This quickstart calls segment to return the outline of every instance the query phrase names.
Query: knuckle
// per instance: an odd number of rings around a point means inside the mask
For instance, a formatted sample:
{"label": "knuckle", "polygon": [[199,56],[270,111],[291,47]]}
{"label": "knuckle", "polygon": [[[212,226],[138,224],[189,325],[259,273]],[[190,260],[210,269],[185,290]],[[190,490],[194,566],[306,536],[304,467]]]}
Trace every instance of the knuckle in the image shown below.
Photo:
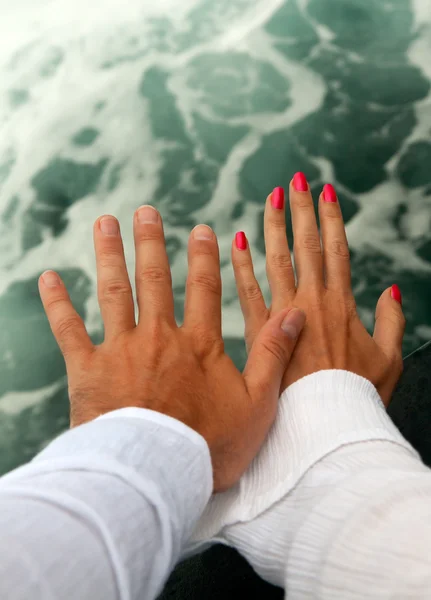
{"label": "knuckle", "polygon": [[297,245],[298,250],[303,250],[311,254],[321,254],[321,246],[320,239],[317,235],[309,234],[305,235],[298,240]]}
{"label": "knuckle", "polygon": [[142,226],[139,231],[135,233],[135,239],[137,243],[144,243],[148,241],[156,241],[162,239],[162,230],[157,227],[152,226],[148,227]]}
{"label": "knuckle", "polygon": [[242,284],[240,290],[243,296],[246,300],[250,302],[254,302],[260,300],[262,297],[261,291],[259,285],[254,281],[247,281]]}
{"label": "knuckle", "polygon": [[190,284],[193,288],[201,290],[216,295],[221,295],[221,281],[219,276],[208,273],[199,272],[190,276]]}
{"label": "knuckle", "polygon": [[161,266],[156,265],[152,265],[144,268],[139,271],[137,275],[138,280],[156,284],[170,279],[171,275],[169,270]]}
{"label": "knuckle", "polygon": [[313,218],[315,218],[314,211],[313,202],[309,194],[299,194],[294,197],[293,201],[294,201],[296,207],[305,211],[313,212]]}
{"label": "knuckle", "polygon": [[121,299],[130,295],[131,291],[130,285],[126,282],[121,280],[111,280],[104,284],[102,293],[103,299],[108,301],[117,299]]}
{"label": "knuckle", "polygon": [[285,272],[289,272],[293,271],[293,268],[291,260],[290,255],[283,253],[273,253],[268,256],[268,265],[278,270]]}
{"label": "knuckle", "polygon": [[285,221],[284,214],[280,217],[279,215],[273,215],[269,216],[268,221],[268,222],[270,226],[273,230],[279,231],[285,234],[286,232],[286,225]]}
{"label": "knuckle", "polygon": [[350,258],[350,254],[348,246],[346,242],[342,240],[335,240],[330,243],[328,251],[330,255],[336,258],[348,259]]}
{"label": "knuckle", "polygon": [[383,321],[386,327],[391,328],[399,329],[400,327],[404,329],[405,323],[405,318],[403,312],[393,311],[385,313],[379,313],[376,319]]}
{"label": "knuckle", "polygon": [[280,364],[284,365],[285,361],[285,349],[281,343],[281,342],[273,338],[271,339],[267,339],[262,342],[262,348],[266,353],[266,354],[271,356],[277,360]]}
{"label": "knuckle", "polygon": [[64,317],[58,320],[55,327],[56,333],[58,338],[62,340],[67,340],[76,330],[76,329],[81,327],[81,321],[79,317],[74,315],[69,315],[71,316]]}
{"label": "knuckle", "polygon": [[404,327],[406,322],[405,317],[402,311],[394,310],[389,313],[389,310],[386,318],[393,326],[398,328],[400,327]]}
{"label": "knuckle", "polygon": [[253,268],[251,260],[247,260],[243,262],[236,262],[234,266],[236,274],[237,274],[243,277],[253,277]]}
{"label": "knuckle", "polygon": [[48,298],[45,302],[46,311],[49,313],[53,313],[58,310],[65,306],[66,298],[62,295],[53,295],[52,297]]}
{"label": "knuckle", "polygon": [[202,241],[196,240],[191,251],[191,255],[193,258],[199,256],[208,256],[212,257],[216,256],[218,252],[217,249],[217,245],[212,243],[208,243],[207,241]]}
{"label": "knuckle", "polygon": [[322,218],[328,221],[340,222],[344,223],[343,222],[342,216],[338,205],[336,204],[328,203],[324,203],[323,206],[324,210],[322,214]]}
{"label": "knuckle", "polygon": [[123,259],[122,251],[120,249],[113,246],[106,246],[98,252],[98,263],[100,268],[108,268],[113,266],[117,266]]}
{"label": "knuckle", "polygon": [[195,353],[198,357],[202,358],[206,356],[213,355],[224,351],[224,343],[219,337],[207,329],[198,327],[193,331]]}

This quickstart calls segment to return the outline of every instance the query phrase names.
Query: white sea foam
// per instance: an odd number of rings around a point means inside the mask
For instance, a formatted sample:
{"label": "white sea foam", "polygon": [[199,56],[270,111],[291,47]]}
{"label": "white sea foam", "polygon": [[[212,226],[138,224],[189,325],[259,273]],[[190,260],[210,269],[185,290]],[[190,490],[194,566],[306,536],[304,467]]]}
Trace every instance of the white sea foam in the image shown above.
{"label": "white sea foam", "polygon": [[[188,66],[197,56],[212,51],[237,50],[270,63],[291,85],[291,105],[282,113],[254,114],[228,120],[232,124],[246,124],[250,131],[233,149],[220,171],[212,200],[195,215],[201,221],[213,221],[219,240],[223,260],[224,302],[224,334],[236,337],[242,336],[243,330],[229,259],[232,236],[236,230],[244,229],[252,239],[255,234],[257,205],[247,203],[244,216],[236,220],[230,218],[228,208],[240,196],[238,175],[247,158],[255,152],[263,135],[283,129],[320,108],[325,91],[323,80],[303,65],[289,61],[276,50],[263,25],[283,2],[279,0],[244,0],[236,17],[226,20],[221,11],[219,18],[223,26],[190,48],[169,54],[154,50],[145,37],[146,25],[151,17],[164,15],[179,32],[184,27],[191,10],[200,4],[200,0],[159,0],[155,4],[138,0],[106,0],[99,2],[60,0],[0,0],[0,165],[8,156],[17,158],[9,176],[0,190],[0,211],[5,212],[11,197],[18,196],[19,202],[13,225],[0,227],[1,266],[0,293],[14,281],[36,276],[47,268],[80,267],[96,282],[91,225],[100,214],[113,213],[120,219],[130,274],[133,270],[132,213],[141,203],[158,203],[155,194],[159,181],[160,155],[155,149],[145,102],[137,93],[144,72],[153,66],[162,66],[173,72],[169,85],[188,128],[193,111],[211,116],[212,107],[204,105],[187,83]],[[106,177],[97,191],[71,206],[67,214],[70,225],[57,239],[48,234],[43,243],[23,254],[21,242],[22,216],[36,198],[31,179],[56,156],[95,163],[106,157],[122,168],[118,188],[108,193]],[[429,265],[414,255],[412,243],[429,225],[431,196],[424,198],[421,192],[406,192],[391,180],[359,198],[361,210],[347,227],[350,245],[357,250],[373,247],[397,260],[404,268],[429,271]],[[415,0],[415,11],[419,35],[409,52],[409,59],[431,78],[430,43],[431,12],[429,0]],[[185,280],[188,228],[167,225],[166,234],[173,233],[181,242],[181,249],[173,265],[174,284],[179,285]],[[431,106],[429,98],[416,106],[418,124],[408,141],[429,136]],[[73,147],[69,140],[85,125],[101,131],[97,140],[87,149]],[[408,209],[402,224],[407,240],[400,243],[391,219],[398,205],[407,199]],[[87,304],[87,326],[91,332],[100,328],[99,310],[94,292]],[[18,107],[11,107],[10,90],[28,90],[29,100]],[[40,70],[57,54],[64,57],[50,77],[39,76]],[[255,253],[257,274],[266,289],[264,258]],[[326,179],[332,178],[332,166],[327,160],[316,161]],[[128,56],[134,59],[120,61],[110,69],[100,68],[103,64]],[[46,397],[47,390],[33,393],[31,402]],[[318,34],[325,39],[330,39],[330,32],[322,27]],[[27,400],[19,401],[14,397],[13,406],[27,406]],[[390,171],[405,145],[388,165]],[[100,102],[106,103],[97,113],[94,108]]]}

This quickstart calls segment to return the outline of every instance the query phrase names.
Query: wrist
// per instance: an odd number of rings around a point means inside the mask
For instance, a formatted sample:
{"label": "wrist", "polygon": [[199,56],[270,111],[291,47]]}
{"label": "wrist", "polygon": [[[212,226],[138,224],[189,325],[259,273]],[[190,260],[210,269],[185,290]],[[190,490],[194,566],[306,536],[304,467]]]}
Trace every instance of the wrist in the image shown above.
{"label": "wrist", "polygon": [[427,472],[427,468],[408,450],[389,441],[368,441],[341,447],[313,466],[290,492],[268,510],[250,521],[225,527],[222,532],[224,542],[236,548],[247,560],[261,577],[272,584],[284,587],[286,580],[292,592],[294,581],[302,578],[305,571],[317,572],[317,564],[326,553],[325,548],[331,545],[334,531],[351,517],[357,515],[379,488],[385,490],[390,480],[398,481],[417,474]]}
{"label": "wrist", "polygon": [[251,520],[272,506],[292,490],[308,470],[324,457],[342,446],[362,441],[375,440],[389,441],[404,447],[416,455],[412,448],[395,427],[387,415],[381,400],[374,386],[367,380],[350,372],[338,370],[328,370],[309,375],[291,385],[280,398],[276,420],[263,447],[237,485],[227,492],[213,496],[200,521],[193,537],[195,541],[211,538],[227,525]]}

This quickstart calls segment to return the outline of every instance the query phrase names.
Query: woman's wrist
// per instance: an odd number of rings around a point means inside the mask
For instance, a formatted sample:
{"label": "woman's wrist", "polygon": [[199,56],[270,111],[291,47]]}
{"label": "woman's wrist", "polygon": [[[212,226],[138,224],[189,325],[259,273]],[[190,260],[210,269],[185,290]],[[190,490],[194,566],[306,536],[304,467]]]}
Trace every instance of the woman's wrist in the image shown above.
{"label": "woman's wrist", "polygon": [[270,508],[293,489],[309,469],[327,455],[345,445],[372,440],[384,440],[400,445],[416,456],[415,452],[395,427],[387,415],[376,389],[369,381],[353,373],[340,370],[329,370],[318,372],[303,378],[290,386],[280,398],[276,420],[263,447],[237,485],[227,492],[212,497],[200,520],[192,538],[192,542],[207,540],[217,535],[224,526],[251,520]]}
{"label": "woman's wrist", "polygon": [[289,472],[295,472],[297,480],[316,462],[332,451],[347,444],[370,440],[387,440],[398,444],[407,448],[416,454],[389,418],[377,390],[370,381],[352,372],[344,370],[333,369],[319,371],[302,378],[287,388],[280,397],[279,413],[274,432],[279,438],[284,437],[289,442]]}
{"label": "woman's wrist", "polygon": [[388,441],[365,441],[339,448],[314,465],[288,494],[259,516],[250,521],[227,527],[223,530],[224,543],[236,548],[246,559],[263,579],[282,588],[288,579],[290,592],[309,584],[319,575],[321,563],[341,526],[365,506],[373,506],[389,485],[396,486],[396,482],[427,470],[423,463],[407,449]]}

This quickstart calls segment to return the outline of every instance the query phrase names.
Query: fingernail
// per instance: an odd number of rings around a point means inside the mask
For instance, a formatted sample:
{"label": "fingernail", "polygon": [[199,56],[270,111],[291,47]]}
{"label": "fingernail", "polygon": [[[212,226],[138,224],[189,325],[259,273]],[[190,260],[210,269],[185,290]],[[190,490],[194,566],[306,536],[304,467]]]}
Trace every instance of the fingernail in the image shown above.
{"label": "fingernail", "polygon": [[337,201],[337,195],[334,186],[330,184],[325,184],[323,188],[323,199],[325,202],[336,203]]}
{"label": "fingernail", "polygon": [[100,229],[103,234],[113,236],[119,234],[119,228],[118,221],[114,217],[108,216],[100,219]]}
{"label": "fingernail", "polygon": [[214,235],[212,230],[209,226],[205,225],[197,225],[193,230],[193,235],[194,239],[199,240],[212,240]]}
{"label": "fingernail", "polygon": [[246,250],[247,248],[247,240],[246,236],[244,232],[240,231],[241,232],[237,232],[235,236],[235,240],[236,248],[240,250]]}
{"label": "fingernail", "polygon": [[272,193],[271,199],[271,203],[274,209],[283,209],[284,207],[284,189],[281,187],[275,187]]}
{"label": "fingernail", "polygon": [[303,191],[308,191],[308,185],[307,180],[303,172],[296,172],[293,178],[293,185],[296,191],[305,192]]}
{"label": "fingernail", "polygon": [[55,287],[59,285],[60,283],[60,279],[58,275],[55,272],[51,271],[47,271],[43,273],[42,277],[44,284],[48,287]]}
{"label": "fingernail", "polygon": [[139,208],[137,213],[138,221],[141,224],[153,223],[153,224],[158,222],[158,212],[152,206],[146,205]]}
{"label": "fingernail", "polygon": [[306,318],[305,314],[302,310],[295,308],[290,311],[283,320],[281,326],[282,330],[286,333],[287,336],[293,340],[297,339],[305,323]]}
{"label": "fingernail", "polygon": [[398,286],[399,285],[394,284],[391,288],[391,297],[402,305],[402,297],[400,289]]}

